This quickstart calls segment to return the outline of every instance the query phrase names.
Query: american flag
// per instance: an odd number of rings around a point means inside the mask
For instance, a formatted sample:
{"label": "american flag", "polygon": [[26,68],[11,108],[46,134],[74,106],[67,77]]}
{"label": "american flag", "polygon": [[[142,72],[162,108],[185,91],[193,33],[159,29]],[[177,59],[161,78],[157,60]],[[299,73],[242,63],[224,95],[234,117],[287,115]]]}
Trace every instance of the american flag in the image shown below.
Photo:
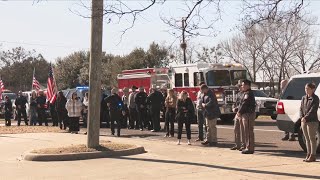
{"label": "american flag", "polygon": [[54,103],[56,99],[57,89],[53,73],[53,71],[51,63],[50,62],[49,70],[49,74],[47,84],[47,100],[51,102],[49,103]]}
{"label": "american flag", "polygon": [[33,88],[37,90],[35,91],[39,91],[40,89],[40,84],[38,80],[37,82],[37,79],[35,77],[35,67],[33,73],[32,90]]}
{"label": "american flag", "polygon": [[5,89],[4,84],[1,78],[0,81],[0,100],[3,100],[2,95],[3,90]]}
{"label": "american flag", "polygon": [[33,80],[32,87],[38,91],[40,90],[40,84],[33,75]]}
{"label": "american flag", "polygon": [[4,84],[1,78],[0,81],[0,87],[1,93],[3,91],[5,87],[4,88]]}

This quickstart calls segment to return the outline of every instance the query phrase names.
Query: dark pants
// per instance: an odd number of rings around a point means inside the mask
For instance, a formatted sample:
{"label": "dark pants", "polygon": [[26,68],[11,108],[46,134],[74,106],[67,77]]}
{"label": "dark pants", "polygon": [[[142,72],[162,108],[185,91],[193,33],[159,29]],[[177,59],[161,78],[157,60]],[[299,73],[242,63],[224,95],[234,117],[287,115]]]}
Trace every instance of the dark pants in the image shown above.
{"label": "dark pants", "polygon": [[187,140],[188,138],[190,141],[191,137],[191,126],[188,116],[187,118],[187,114],[183,113],[182,112],[179,116],[178,120],[177,118],[178,124],[178,139],[181,139],[182,132],[183,126],[183,124],[185,124],[187,136]]}
{"label": "dark pants", "polygon": [[38,121],[40,126],[42,126],[43,121],[47,127],[48,125],[48,123],[45,112],[45,109],[41,108],[39,109],[38,110]]}
{"label": "dark pants", "polygon": [[136,108],[129,108],[129,117],[130,115],[129,121],[129,125],[131,129],[135,129],[133,128],[138,127],[138,114]]}
{"label": "dark pants", "polygon": [[56,109],[51,109],[50,111],[53,124],[53,126],[58,126],[58,122],[57,113],[55,110]]}
{"label": "dark pants", "polygon": [[67,116],[67,112],[57,112],[58,121],[60,125],[61,128],[63,123],[63,127],[65,130],[67,126],[68,128],[69,124]]}
{"label": "dark pants", "polygon": [[111,133],[114,134],[115,132],[115,123],[114,125],[115,121],[117,125],[117,136],[120,136],[121,124],[121,119],[122,119],[121,115],[121,111],[117,110],[110,110],[110,115]]}
{"label": "dark pants", "polygon": [[[166,135],[167,135],[171,134],[169,135],[174,136],[174,124],[176,112],[176,109],[174,108],[169,108],[166,110],[165,119],[165,125],[167,133]],[[170,124],[170,129],[169,126],[169,122]]]}
{"label": "dark pants", "polygon": [[22,108],[24,109],[18,109],[17,113],[18,117],[18,126],[20,126],[21,120],[21,115],[23,115],[24,121],[26,126],[27,124],[28,126],[28,121],[26,111],[26,109]]}
{"label": "dark pants", "polygon": [[74,132],[80,131],[79,130],[79,123],[80,117],[69,117],[69,121],[70,123],[69,127],[69,131]]}
{"label": "dark pants", "polygon": [[160,124],[160,112],[161,108],[159,107],[152,107],[151,111],[153,126],[153,130],[158,131],[161,129]]}
{"label": "dark pants", "polygon": [[[122,127],[123,128],[127,128],[128,124],[129,114],[129,110],[130,109],[126,108],[123,110],[125,111],[125,115],[122,115],[122,125],[121,123]],[[127,105],[123,105],[126,107],[127,107]]]}
{"label": "dark pants", "polygon": [[145,118],[147,118],[146,122],[147,120],[148,130],[152,130],[153,128],[153,126],[152,113],[150,108],[148,108],[147,111],[147,117]]}
{"label": "dark pants", "polygon": [[135,125],[137,125],[136,128],[139,129],[137,128],[143,129],[144,126],[143,126],[146,121],[147,118],[146,117],[147,113],[146,115],[146,109],[144,108],[138,108],[138,123]]}
{"label": "dark pants", "polygon": [[5,126],[11,126],[11,116],[12,116],[11,112],[5,112]]}
{"label": "dark pants", "polygon": [[204,138],[204,127],[205,123],[204,112],[202,110],[198,109],[197,110],[197,114],[198,130],[198,138],[201,140],[205,139]]}
{"label": "dark pants", "polygon": [[106,122],[107,127],[111,126],[110,125],[109,115],[109,111],[104,110],[106,109],[101,109],[100,114],[100,127],[102,127],[102,122]]}

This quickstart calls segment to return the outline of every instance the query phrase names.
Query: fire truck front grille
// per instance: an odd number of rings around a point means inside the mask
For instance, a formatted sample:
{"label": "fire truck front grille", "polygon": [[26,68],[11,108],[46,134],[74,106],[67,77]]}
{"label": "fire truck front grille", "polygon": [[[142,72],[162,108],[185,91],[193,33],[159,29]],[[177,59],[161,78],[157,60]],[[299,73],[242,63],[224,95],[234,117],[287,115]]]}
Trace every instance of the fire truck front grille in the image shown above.
{"label": "fire truck front grille", "polygon": [[225,90],[225,99],[226,103],[233,103],[234,102],[233,91],[234,90]]}

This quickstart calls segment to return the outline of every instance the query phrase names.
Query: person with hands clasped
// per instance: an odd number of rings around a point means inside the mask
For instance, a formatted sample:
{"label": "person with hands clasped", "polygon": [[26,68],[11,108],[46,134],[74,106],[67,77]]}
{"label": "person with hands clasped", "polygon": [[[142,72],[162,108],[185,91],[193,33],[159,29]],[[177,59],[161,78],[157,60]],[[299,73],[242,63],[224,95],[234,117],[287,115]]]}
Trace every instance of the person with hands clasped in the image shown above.
{"label": "person with hands clasped", "polygon": [[203,94],[202,95],[202,107],[204,111],[204,116],[206,121],[207,135],[206,140],[200,144],[207,146],[216,146],[217,144],[217,130],[216,126],[217,122],[217,118],[219,118],[221,114],[217,100],[217,99],[213,91],[211,91],[207,85],[203,84],[200,88]]}
{"label": "person with hands clasped", "polygon": [[243,95],[235,118],[237,119],[241,119],[243,126],[244,134],[243,132],[244,138],[244,149],[242,150],[242,154],[253,154],[254,152],[254,122],[256,117],[255,108],[256,107],[255,98],[252,90],[251,89],[251,81],[247,80],[243,80],[242,83],[242,87]]}
{"label": "person with hands clasped", "polygon": [[178,123],[178,143],[176,144],[180,145],[182,132],[183,124],[185,124],[188,142],[188,145],[191,145],[191,141],[190,143],[191,137],[191,122],[194,112],[194,107],[192,101],[188,96],[187,92],[186,91],[182,91],[180,94],[177,104],[177,114],[176,119]]}
{"label": "person with hands clasped", "polygon": [[316,87],[314,83],[309,83],[305,85],[305,89],[306,95],[302,97],[300,109],[300,113],[301,125],[302,129],[306,142],[307,151],[307,155],[304,161],[307,162],[315,162],[316,160],[316,154],[317,146],[316,135],[318,130],[319,124],[317,113],[319,106],[319,97],[316,95],[314,93]]}

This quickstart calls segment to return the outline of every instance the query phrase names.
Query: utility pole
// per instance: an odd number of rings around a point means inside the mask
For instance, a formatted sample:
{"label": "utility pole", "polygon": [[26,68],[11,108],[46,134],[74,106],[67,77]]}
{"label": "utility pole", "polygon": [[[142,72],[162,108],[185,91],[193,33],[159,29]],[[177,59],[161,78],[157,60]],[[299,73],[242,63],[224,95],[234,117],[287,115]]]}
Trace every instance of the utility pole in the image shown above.
{"label": "utility pole", "polygon": [[103,24],[103,0],[92,0],[92,6],[91,29],[91,38],[90,55],[89,78],[89,101],[88,114],[87,143],[87,147],[90,148],[96,147],[99,145],[100,119],[100,111],[101,89],[101,78],[102,46]]}
{"label": "utility pole", "polygon": [[180,45],[181,49],[182,47],[183,52],[183,56],[184,64],[186,64],[186,48],[187,46],[185,40],[185,33],[186,23],[186,19],[184,18],[182,18],[182,43]]}

